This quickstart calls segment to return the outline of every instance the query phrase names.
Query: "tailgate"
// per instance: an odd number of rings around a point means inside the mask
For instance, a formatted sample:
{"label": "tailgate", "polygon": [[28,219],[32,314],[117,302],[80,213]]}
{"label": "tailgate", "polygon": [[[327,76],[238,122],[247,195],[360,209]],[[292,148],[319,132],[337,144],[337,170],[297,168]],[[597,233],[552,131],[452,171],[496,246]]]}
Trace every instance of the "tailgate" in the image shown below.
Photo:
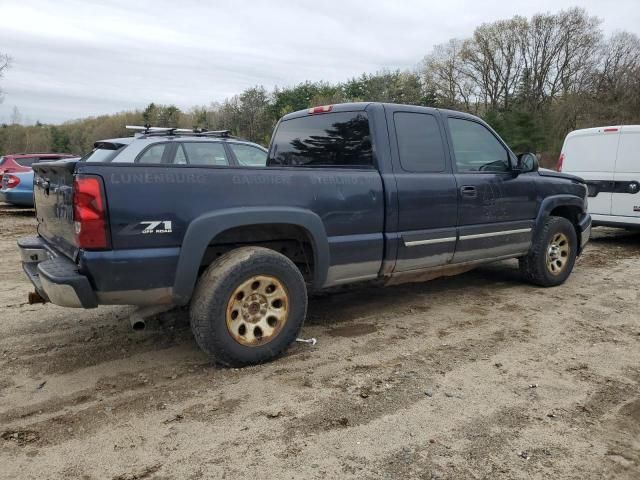
{"label": "tailgate", "polygon": [[39,235],[68,257],[74,258],[77,251],[74,239],[73,200],[73,185],[74,173],[77,160],[61,161],[34,164],[34,196]]}

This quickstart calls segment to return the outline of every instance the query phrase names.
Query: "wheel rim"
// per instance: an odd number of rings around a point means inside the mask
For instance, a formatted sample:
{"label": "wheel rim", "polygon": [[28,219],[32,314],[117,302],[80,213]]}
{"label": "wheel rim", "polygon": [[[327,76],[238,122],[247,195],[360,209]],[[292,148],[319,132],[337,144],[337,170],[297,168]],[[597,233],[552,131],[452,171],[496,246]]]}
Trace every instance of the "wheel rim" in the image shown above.
{"label": "wheel rim", "polygon": [[570,244],[567,236],[563,233],[556,233],[549,244],[547,251],[547,267],[549,272],[554,275],[559,275],[566,269],[570,255]]}
{"label": "wheel rim", "polygon": [[287,321],[289,310],[289,296],[285,287],[276,277],[265,275],[256,275],[241,283],[234,291],[229,299],[226,314],[226,322],[229,332],[234,340],[243,345],[252,347],[267,344],[277,337]]}

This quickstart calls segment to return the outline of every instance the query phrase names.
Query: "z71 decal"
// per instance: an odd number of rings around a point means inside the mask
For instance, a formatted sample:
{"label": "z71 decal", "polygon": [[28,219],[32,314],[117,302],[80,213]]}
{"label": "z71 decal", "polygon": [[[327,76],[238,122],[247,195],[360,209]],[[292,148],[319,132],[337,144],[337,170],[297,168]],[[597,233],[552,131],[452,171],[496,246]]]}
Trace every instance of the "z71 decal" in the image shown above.
{"label": "z71 decal", "polygon": [[147,225],[148,226],[140,233],[144,234],[157,233],[172,233],[172,221],[144,221],[139,223],[143,225]]}
{"label": "z71 decal", "polygon": [[126,235],[149,234],[157,234],[172,233],[172,221],[168,220],[161,220],[159,221],[143,221],[133,224],[128,225],[123,229],[121,230],[120,234]]}

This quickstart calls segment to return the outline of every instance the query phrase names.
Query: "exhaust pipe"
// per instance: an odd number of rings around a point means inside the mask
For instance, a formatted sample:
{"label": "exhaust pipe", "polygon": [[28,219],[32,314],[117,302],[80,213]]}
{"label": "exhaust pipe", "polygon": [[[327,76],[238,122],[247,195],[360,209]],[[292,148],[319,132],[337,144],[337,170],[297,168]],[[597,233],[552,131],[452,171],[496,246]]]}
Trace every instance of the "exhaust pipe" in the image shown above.
{"label": "exhaust pipe", "polygon": [[144,330],[146,326],[146,322],[145,319],[136,313],[133,313],[129,318],[132,329],[136,331],[140,331]]}
{"label": "exhaust pipe", "polygon": [[146,319],[150,318],[175,308],[175,306],[171,304],[165,305],[151,305],[138,307],[129,317],[130,324],[133,330],[138,331],[143,331],[146,327]]}
{"label": "exhaust pipe", "polygon": [[36,291],[28,293],[28,302],[30,305],[37,304],[44,304],[48,302],[48,300],[41,295]]}

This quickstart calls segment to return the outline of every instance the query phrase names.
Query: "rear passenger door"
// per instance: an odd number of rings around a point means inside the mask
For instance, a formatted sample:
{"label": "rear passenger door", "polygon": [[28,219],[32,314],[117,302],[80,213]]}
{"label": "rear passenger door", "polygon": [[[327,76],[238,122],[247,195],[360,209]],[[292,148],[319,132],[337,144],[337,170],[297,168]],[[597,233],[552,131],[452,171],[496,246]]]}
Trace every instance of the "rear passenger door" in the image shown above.
{"label": "rear passenger door", "polygon": [[418,108],[402,107],[396,110],[392,108],[386,107],[392,151],[392,158],[398,193],[398,251],[394,272],[400,272],[443,265],[451,261],[454,253],[456,242],[457,202],[457,188],[448,158],[448,151],[437,111]]}
{"label": "rear passenger door", "polygon": [[448,116],[447,123],[458,192],[458,241],[453,261],[457,263],[508,256],[526,252],[530,246],[533,221],[537,213],[536,174],[515,174],[512,169],[513,155],[489,128],[474,119]]}
{"label": "rear passenger door", "polygon": [[[270,146],[268,164],[270,176],[277,183],[251,182],[251,190],[254,201],[261,202],[263,198],[277,199],[274,205],[299,208],[312,212],[320,218],[324,226],[329,246],[329,267],[324,286],[329,286],[377,278],[380,271],[384,254],[384,226],[385,200],[381,176],[375,164],[372,134],[368,113],[358,106],[353,111],[337,105],[335,110],[317,112],[313,108],[309,113],[285,118],[277,126]],[[265,178],[257,171],[255,175],[245,168],[245,178]],[[279,191],[277,196],[267,193],[275,188]]]}

